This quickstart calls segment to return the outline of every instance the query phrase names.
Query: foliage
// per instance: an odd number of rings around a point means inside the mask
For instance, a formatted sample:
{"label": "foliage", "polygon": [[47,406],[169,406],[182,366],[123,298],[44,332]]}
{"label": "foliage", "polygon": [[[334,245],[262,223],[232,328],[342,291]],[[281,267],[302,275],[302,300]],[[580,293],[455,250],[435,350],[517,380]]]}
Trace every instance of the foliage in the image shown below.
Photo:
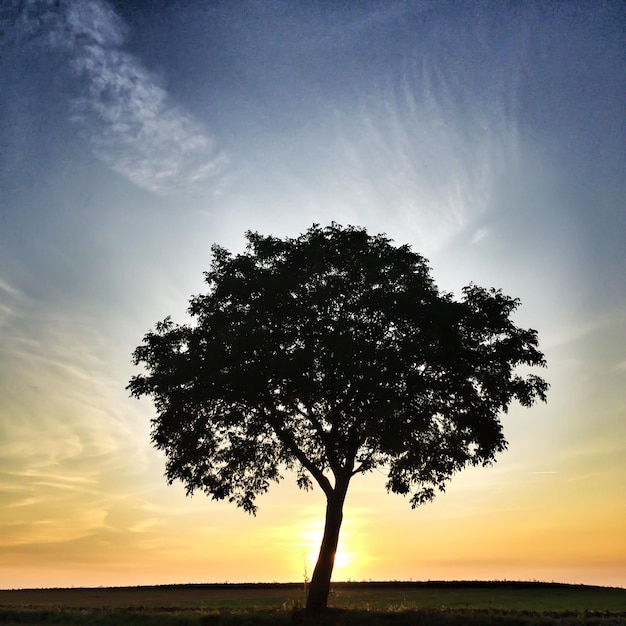
{"label": "foliage", "polygon": [[352,476],[380,466],[387,468],[389,491],[409,496],[414,507],[433,498],[451,476],[468,464],[489,464],[506,446],[498,416],[515,400],[528,407],[536,398],[545,399],[547,382],[532,374],[521,376],[516,369],[519,365],[544,366],[536,331],[517,328],[510,319],[520,302],[497,290],[468,285],[458,301],[435,286],[424,258],[406,246],[395,247],[384,235],[371,236],[363,229],[333,224],[325,228],[315,225],[296,239],[281,239],[248,232],[246,252],[236,255],[214,245],[212,266],[205,276],[209,292],[191,298],[189,312],[196,324],[180,325],[166,317],[133,353],[134,363],[147,369],[129,382],[132,396],[152,396],[158,413],[152,424],[152,442],[167,455],[166,475],[169,481],[182,480],[189,494],[200,489],[215,499],[227,499],[254,514],[257,499],[284,470],[296,470],[299,487],[309,490],[315,480],[330,498],[334,488],[329,475],[346,486]]}

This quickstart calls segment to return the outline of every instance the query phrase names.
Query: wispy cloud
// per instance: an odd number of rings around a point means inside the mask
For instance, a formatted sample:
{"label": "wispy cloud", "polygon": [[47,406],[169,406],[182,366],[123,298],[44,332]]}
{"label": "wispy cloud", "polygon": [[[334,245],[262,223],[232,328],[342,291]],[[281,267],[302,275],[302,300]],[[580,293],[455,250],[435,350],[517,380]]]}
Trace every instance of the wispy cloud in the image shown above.
{"label": "wispy cloud", "polygon": [[24,297],[22,293],[11,284],[0,277],[0,328],[6,325],[13,315],[19,302],[23,301]]}
{"label": "wispy cloud", "polygon": [[156,526],[162,526],[165,524],[165,520],[161,518],[147,518],[149,519],[142,520],[130,526],[128,530],[135,533],[140,533],[152,529]]}
{"label": "wispy cloud", "polygon": [[4,321],[3,338],[0,349],[0,432],[3,443],[0,450],[3,471],[17,472],[30,483],[43,480],[55,483],[59,488],[80,489],[103,473],[111,471],[119,465],[117,454],[123,448],[137,461],[136,455],[140,450],[132,451],[130,447],[137,433],[133,434],[133,425],[121,413],[120,400],[127,396],[106,358],[106,341],[93,317],[51,306],[43,312],[36,302],[23,298],[10,304]]}
{"label": "wispy cloud", "polygon": [[0,279],[0,292],[4,292],[11,296],[20,296],[21,292],[10,284],[1,278]]}
{"label": "wispy cloud", "polygon": [[490,235],[490,229],[486,228],[479,228],[474,234],[471,240],[471,244],[476,244],[478,243],[485,238]]}
{"label": "wispy cloud", "polygon": [[72,69],[81,80],[80,94],[73,98],[71,117],[80,129],[97,158],[113,170],[139,186],[158,193],[186,192],[204,188],[216,188],[218,176],[228,160],[204,126],[172,101],[158,76],[146,68],[137,57],[122,49],[129,30],[106,0],[31,0],[25,4],[19,23],[24,34],[41,36],[50,48],[68,53]]}
{"label": "wispy cloud", "polygon": [[[359,207],[374,217],[383,208],[387,221],[393,221],[418,240],[421,249],[428,253],[439,248],[483,214],[493,208],[502,178],[514,169],[520,158],[520,148],[517,107],[520,61],[513,57],[505,65],[506,69],[496,74],[465,75],[453,61],[456,55],[471,54],[477,62],[490,57],[495,51],[485,49],[479,24],[464,31],[445,34],[451,51],[435,39],[416,42],[414,48],[407,51],[405,60],[390,76],[381,78],[372,98],[362,98],[358,109],[339,113],[339,143],[337,151],[343,159],[341,189],[354,197],[348,203]],[[504,41],[497,53],[504,54],[518,46],[523,50],[525,33],[522,27],[512,35],[515,41]],[[474,244],[489,233],[482,228],[474,236]]]}

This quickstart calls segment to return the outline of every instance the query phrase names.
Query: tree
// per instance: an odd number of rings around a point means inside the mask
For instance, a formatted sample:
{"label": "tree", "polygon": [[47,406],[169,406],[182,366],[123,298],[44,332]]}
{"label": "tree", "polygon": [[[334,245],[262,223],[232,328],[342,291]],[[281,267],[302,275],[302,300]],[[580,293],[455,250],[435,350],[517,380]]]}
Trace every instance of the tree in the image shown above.
{"label": "tree", "polygon": [[315,225],[299,237],[283,239],[247,232],[247,251],[236,255],[214,245],[212,266],[205,276],[209,293],[191,297],[189,310],[195,325],[177,325],[168,317],[147,334],[132,356],[135,365],[143,364],[146,372],[132,377],[128,387],[133,397],[151,396],[158,414],[152,421],[152,443],[165,453],[167,481],[182,480],[189,495],[199,489],[217,500],[226,499],[254,515],[256,497],[282,478],[283,470],[295,470],[299,487],[308,491],[316,482],[327,499],[324,535],[309,589],[307,610],[325,609],[348,486],[353,477],[382,466],[388,473],[387,490],[409,496],[412,508],[429,501],[454,473],[469,465],[489,465],[507,446],[498,417],[515,399],[526,407],[545,397],[548,384],[536,375],[517,373],[518,365],[545,366],[536,331],[517,328],[510,319],[520,302],[497,290],[468,285],[459,301],[435,287],[426,260],[407,245],[396,247],[383,235],[369,236],[365,229],[333,223],[325,228]]}

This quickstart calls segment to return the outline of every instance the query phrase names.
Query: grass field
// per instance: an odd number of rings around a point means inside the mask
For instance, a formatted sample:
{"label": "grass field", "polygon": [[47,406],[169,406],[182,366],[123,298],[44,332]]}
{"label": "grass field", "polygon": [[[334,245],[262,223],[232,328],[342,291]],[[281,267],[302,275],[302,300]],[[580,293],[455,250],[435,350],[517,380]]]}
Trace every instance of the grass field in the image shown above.
{"label": "grass field", "polygon": [[14,626],[21,624],[85,624],[106,626],[114,624],[168,626],[248,625],[255,624],[273,626],[290,624],[387,625],[448,626],[466,624],[516,625],[547,624],[562,626],[589,624],[608,626],[626,624],[626,589],[537,583],[480,582],[456,583],[396,583],[335,583],[330,594],[330,612],[311,618],[301,611],[305,598],[303,584],[196,585],[113,588],[14,590],[0,590],[0,626]]}

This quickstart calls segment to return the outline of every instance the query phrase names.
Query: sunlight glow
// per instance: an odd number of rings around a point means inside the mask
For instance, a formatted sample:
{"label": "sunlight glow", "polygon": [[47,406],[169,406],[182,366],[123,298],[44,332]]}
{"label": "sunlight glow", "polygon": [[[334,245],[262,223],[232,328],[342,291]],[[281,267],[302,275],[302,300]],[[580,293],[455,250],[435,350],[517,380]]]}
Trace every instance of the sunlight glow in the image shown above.
{"label": "sunlight glow", "polygon": [[[320,521],[308,522],[299,533],[299,539],[297,546],[301,549],[304,556],[304,562],[303,566],[308,577],[310,577],[316,564],[323,535],[323,522]],[[356,551],[346,549],[350,544],[350,532],[342,529],[339,546],[335,556],[334,572],[342,579],[354,578],[354,570],[358,563],[358,557]]]}
{"label": "sunlight glow", "polygon": [[[340,568],[344,568],[350,564],[352,560],[353,554],[344,552],[339,548],[335,556],[335,563],[334,565],[335,569]],[[314,567],[318,557],[319,551],[315,551],[308,554],[306,558],[307,566],[307,571],[309,571],[309,563],[311,566],[311,571]]]}

